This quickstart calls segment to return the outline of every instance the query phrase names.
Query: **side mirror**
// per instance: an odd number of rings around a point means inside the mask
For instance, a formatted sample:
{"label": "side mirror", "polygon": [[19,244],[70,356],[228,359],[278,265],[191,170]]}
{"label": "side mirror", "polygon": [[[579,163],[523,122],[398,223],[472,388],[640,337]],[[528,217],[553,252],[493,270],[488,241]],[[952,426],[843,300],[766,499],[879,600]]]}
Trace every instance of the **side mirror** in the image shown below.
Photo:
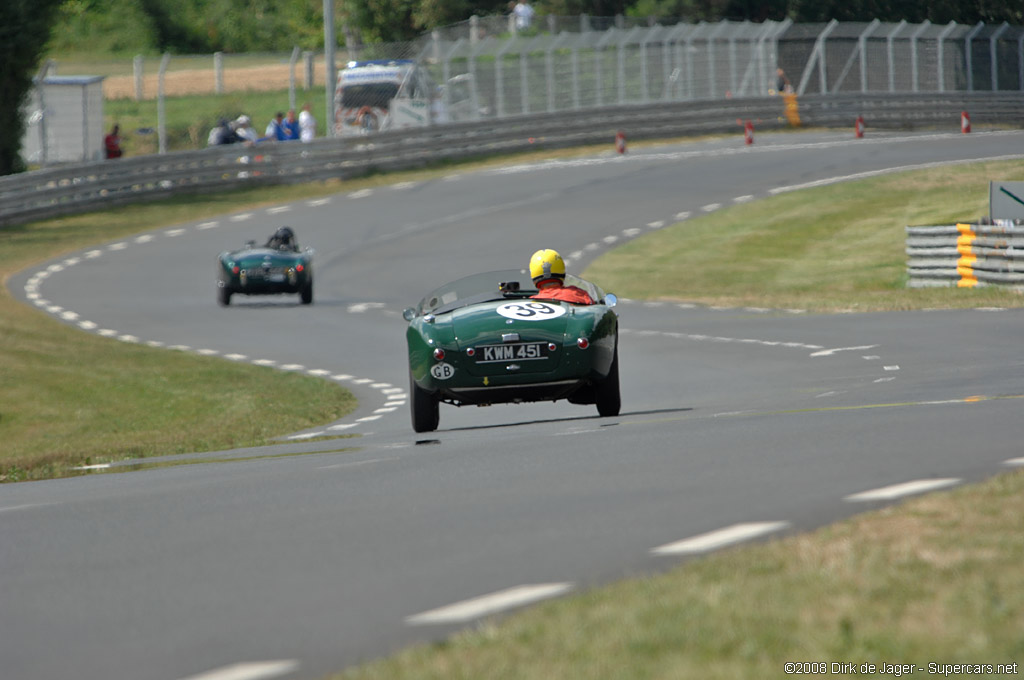
{"label": "side mirror", "polygon": [[414,308],[407,308],[403,310],[402,315],[405,320],[411,322],[415,318],[416,314]]}
{"label": "side mirror", "polygon": [[615,307],[617,304],[617,296],[612,293],[607,293],[605,296],[605,304],[609,307]]}

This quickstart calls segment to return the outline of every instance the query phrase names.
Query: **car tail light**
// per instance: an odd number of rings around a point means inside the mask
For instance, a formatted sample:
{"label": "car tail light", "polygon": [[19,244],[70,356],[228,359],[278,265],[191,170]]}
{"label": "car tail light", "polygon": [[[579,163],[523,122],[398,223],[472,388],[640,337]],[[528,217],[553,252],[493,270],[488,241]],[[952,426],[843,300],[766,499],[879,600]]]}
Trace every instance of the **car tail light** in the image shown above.
{"label": "car tail light", "polygon": [[589,346],[589,339],[581,337],[577,339],[577,346],[581,349],[587,349]]}
{"label": "car tail light", "polygon": [[471,357],[475,356],[475,349],[471,347],[467,348],[466,352],[467,356]]}
{"label": "car tail light", "polygon": [[557,350],[557,345],[553,342],[549,342],[548,347],[549,351],[553,352]]}
{"label": "car tail light", "polygon": [[304,271],[304,265],[300,264],[297,264],[295,268],[296,272],[300,272]]}
{"label": "car tail light", "polygon": [[440,348],[436,348],[433,353],[434,358],[439,361],[443,360],[445,357],[445,351]]}
{"label": "car tail light", "polygon": [[237,266],[234,266],[232,270],[234,274],[239,274],[241,270],[240,271],[240,267],[236,265]]}

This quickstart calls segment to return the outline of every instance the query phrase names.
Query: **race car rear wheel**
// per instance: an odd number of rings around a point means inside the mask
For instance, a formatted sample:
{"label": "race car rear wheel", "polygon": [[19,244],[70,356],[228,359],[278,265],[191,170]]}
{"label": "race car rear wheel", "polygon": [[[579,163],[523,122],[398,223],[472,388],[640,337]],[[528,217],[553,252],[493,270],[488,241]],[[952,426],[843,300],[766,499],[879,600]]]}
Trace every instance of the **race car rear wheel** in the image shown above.
{"label": "race car rear wheel", "polygon": [[618,353],[616,347],[611,366],[607,377],[595,386],[596,404],[600,417],[613,417],[619,414],[621,406],[620,390],[619,386]]}
{"label": "race car rear wheel", "polygon": [[312,303],[313,299],[313,285],[311,280],[302,290],[300,294],[300,299],[302,304],[307,305]]}
{"label": "race car rear wheel", "polygon": [[229,306],[232,293],[230,289],[226,286],[218,287],[217,296],[218,303],[222,306]]}
{"label": "race car rear wheel", "polygon": [[437,429],[439,422],[439,401],[437,397],[420,388],[416,383],[410,371],[410,406],[412,426],[415,432],[430,432]]}

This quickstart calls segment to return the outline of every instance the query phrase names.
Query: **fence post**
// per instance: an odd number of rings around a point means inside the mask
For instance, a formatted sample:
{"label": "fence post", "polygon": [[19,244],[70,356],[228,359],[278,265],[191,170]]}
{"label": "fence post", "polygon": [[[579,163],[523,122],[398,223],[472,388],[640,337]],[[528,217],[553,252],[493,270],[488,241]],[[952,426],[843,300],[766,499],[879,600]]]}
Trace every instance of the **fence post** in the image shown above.
{"label": "fence post", "polygon": [[[945,87],[944,50],[944,41],[948,36],[957,26],[956,21],[950,21],[937,38],[937,68],[938,92],[945,92]],[[1022,89],[1024,89],[1024,81],[1022,81]],[[1024,72],[1021,76],[1024,77]]]}
{"label": "fence post", "polygon": [[135,101],[141,101],[144,95],[144,90],[143,85],[144,81],[143,70],[143,55],[136,55],[133,59],[133,69],[135,96]]}
{"label": "fence post", "polygon": [[224,90],[223,75],[223,52],[214,52],[214,68],[215,90],[216,95],[223,94]]}
{"label": "fence post", "polygon": [[965,52],[966,62],[967,92],[974,92],[973,71],[972,42],[975,36],[983,29],[985,25],[983,21],[979,21],[977,25],[965,36]]}
{"label": "fence post", "polygon": [[313,88],[314,84],[314,53],[309,50],[303,51],[304,71],[304,89],[308,90]]}
{"label": "fence post", "polygon": [[289,109],[296,109],[296,65],[301,54],[301,50],[298,46],[294,46],[292,51],[289,63]]}
{"label": "fence post", "polygon": [[165,154],[167,151],[166,128],[165,99],[165,76],[167,67],[171,57],[170,53],[165,53],[162,57],[158,74],[157,114],[158,120],[158,154]]}
{"label": "fence post", "polygon": [[991,82],[991,91],[995,92],[999,90],[998,81],[998,57],[997,42],[1000,36],[1009,28],[1009,24],[1004,21],[1000,28],[994,32],[990,38]]}
{"label": "fence post", "polygon": [[895,37],[907,24],[906,20],[901,20],[897,26],[887,37],[887,50],[888,72],[888,77],[889,93],[895,92],[895,69],[893,51],[893,42]]}

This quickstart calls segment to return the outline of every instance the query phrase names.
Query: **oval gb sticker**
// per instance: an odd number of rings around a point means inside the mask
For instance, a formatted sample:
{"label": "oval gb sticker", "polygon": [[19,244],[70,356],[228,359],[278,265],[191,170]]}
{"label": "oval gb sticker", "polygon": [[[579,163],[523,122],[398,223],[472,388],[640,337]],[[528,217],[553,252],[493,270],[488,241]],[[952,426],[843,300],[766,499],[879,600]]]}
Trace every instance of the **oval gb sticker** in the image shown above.
{"label": "oval gb sticker", "polygon": [[498,314],[509,319],[541,321],[557,318],[565,314],[565,308],[560,305],[553,305],[548,303],[536,301],[523,301],[501,305],[497,310]]}
{"label": "oval gb sticker", "polygon": [[454,375],[455,370],[453,366],[445,362],[441,362],[431,367],[430,372],[433,377],[438,380],[446,380],[452,378]]}

